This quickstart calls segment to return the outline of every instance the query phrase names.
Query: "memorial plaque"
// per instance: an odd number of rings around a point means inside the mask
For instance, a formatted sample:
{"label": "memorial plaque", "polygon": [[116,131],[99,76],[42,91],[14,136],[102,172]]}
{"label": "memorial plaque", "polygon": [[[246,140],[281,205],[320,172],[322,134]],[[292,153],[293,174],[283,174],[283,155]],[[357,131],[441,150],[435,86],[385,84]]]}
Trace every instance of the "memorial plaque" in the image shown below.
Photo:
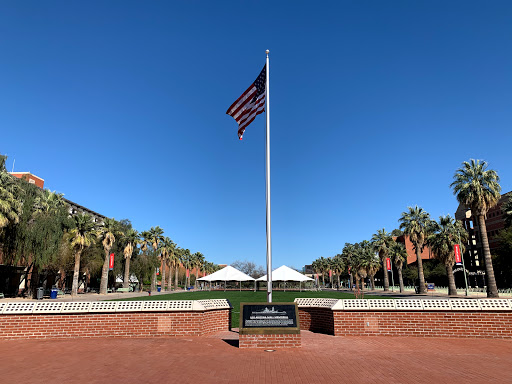
{"label": "memorial plaque", "polygon": [[298,318],[298,308],[296,303],[241,303],[240,312],[240,334],[261,334],[300,333],[300,328]]}

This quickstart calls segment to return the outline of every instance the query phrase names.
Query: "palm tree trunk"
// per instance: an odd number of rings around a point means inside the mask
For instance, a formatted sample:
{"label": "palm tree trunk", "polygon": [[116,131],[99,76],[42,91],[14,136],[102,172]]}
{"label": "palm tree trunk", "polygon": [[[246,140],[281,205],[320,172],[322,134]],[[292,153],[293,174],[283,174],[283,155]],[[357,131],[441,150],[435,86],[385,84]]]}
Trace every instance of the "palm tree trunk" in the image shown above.
{"label": "palm tree trunk", "polygon": [[322,271],[322,280],[323,286],[325,289],[325,282],[324,271]]}
{"label": "palm tree trunk", "polygon": [[352,291],[353,289],[353,276],[350,272],[349,276],[350,288]]}
{"label": "palm tree trunk", "polygon": [[100,286],[100,294],[107,294],[108,282],[109,262],[109,250],[105,250],[105,258],[104,263],[102,268],[102,272]]}
{"label": "palm tree trunk", "polygon": [[383,274],[383,281],[384,291],[389,291],[389,276],[386,263],[386,255],[383,255],[381,258]]}
{"label": "palm tree trunk", "polygon": [[371,289],[374,290],[375,290],[375,274],[372,274],[370,278],[371,280],[370,279],[371,283]]}
{"label": "palm tree trunk", "polygon": [[337,287],[339,290],[340,286],[340,275],[341,274],[337,273],[337,285],[338,283]]}
{"label": "palm tree trunk", "polygon": [[77,295],[78,283],[79,272],[80,264],[81,250],[77,250],[75,253],[75,261],[73,278],[72,287],[72,296],[76,296]]}
{"label": "palm tree trunk", "polygon": [[123,288],[129,288],[129,284],[130,284],[129,280],[130,274],[130,261],[131,257],[127,256],[125,260],[125,267],[123,284]]}
{"label": "palm tree trunk", "polygon": [[452,265],[448,264],[445,264],[447,274],[448,278],[448,295],[451,296],[457,296],[457,294],[455,282]]}
{"label": "palm tree trunk", "polygon": [[418,293],[421,294],[426,294],[427,292],[426,293],[424,274],[421,256],[421,248],[418,244],[416,247],[417,266],[418,268],[419,289]]}
{"label": "palm tree trunk", "polygon": [[404,286],[402,272],[402,267],[398,268],[397,269],[399,278],[400,292],[403,293],[404,291]]}
{"label": "palm tree trunk", "polygon": [[151,281],[151,286],[150,290],[153,292],[157,291],[156,290],[156,279],[157,281],[156,272],[156,266],[153,270]]}
{"label": "palm tree trunk", "polygon": [[483,250],[486,270],[487,286],[487,297],[492,298],[497,298],[499,297],[493,268],[490,250],[486,229],[486,225],[484,215],[478,215],[478,219]]}
{"label": "palm tree trunk", "polygon": [[165,259],[162,259],[162,270],[161,287],[161,291],[165,291],[166,277],[166,270],[165,272],[166,267],[166,263]]}
{"label": "palm tree trunk", "polygon": [[172,269],[170,264],[169,269],[169,271],[167,287],[168,290],[172,290]]}
{"label": "palm tree trunk", "polygon": [[64,267],[61,268],[60,277],[60,289],[64,291],[65,290],[66,276],[66,272]]}
{"label": "palm tree trunk", "polygon": [[177,290],[179,283],[179,270],[180,265],[178,263],[175,268],[175,282],[174,289]]}

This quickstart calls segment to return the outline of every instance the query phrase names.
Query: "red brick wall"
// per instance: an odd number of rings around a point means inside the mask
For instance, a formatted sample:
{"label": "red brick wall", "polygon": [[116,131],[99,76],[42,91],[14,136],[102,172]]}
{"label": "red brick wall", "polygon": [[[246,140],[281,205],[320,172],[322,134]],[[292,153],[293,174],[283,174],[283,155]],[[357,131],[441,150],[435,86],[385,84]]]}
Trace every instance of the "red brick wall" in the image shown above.
{"label": "red brick wall", "polygon": [[498,312],[480,311],[476,312],[462,311],[452,311],[448,312],[438,311],[413,311],[409,312],[393,311],[386,312],[368,311],[332,311],[327,308],[299,308],[299,316],[301,329],[310,330],[315,332],[333,334],[337,336],[404,336],[427,337],[463,337],[486,338],[512,338],[512,312]]}
{"label": "red brick wall", "polygon": [[99,314],[95,313],[73,314],[0,315],[0,339],[33,338],[67,338],[90,337],[151,337],[174,336],[199,336],[222,330],[228,330],[230,326],[229,321],[229,309],[200,312],[146,312],[112,313]]}
{"label": "red brick wall", "polygon": [[309,330],[313,332],[324,333],[334,335],[334,321],[333,312],[330,308],[312,307],[305,307],[299,309],[299,314],[300,328],[303,330]]}
{"label": "red brick wall", "polygon": [[265,349],[288,348],[292,348],[301,347],[301,338],[300,334],[279,334],[257,335],[250,335],[239,334],[239,348],[261,348]]}

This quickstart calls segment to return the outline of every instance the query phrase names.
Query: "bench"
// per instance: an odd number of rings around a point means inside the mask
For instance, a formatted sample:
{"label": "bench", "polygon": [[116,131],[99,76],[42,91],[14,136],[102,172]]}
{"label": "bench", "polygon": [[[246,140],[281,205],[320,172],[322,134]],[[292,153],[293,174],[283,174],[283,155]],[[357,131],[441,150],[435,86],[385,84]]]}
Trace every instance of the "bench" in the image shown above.
{"label": "bench", "polygon": [[118,288],[116,292],[130,292],[130,288]]}

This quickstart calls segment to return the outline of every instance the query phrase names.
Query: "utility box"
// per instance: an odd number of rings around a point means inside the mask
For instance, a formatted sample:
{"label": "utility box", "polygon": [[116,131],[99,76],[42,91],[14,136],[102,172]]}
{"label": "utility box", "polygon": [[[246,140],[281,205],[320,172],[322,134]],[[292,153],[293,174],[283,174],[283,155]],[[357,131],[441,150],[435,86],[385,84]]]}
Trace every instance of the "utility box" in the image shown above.
{"label": "utility box", "polygon": [[41,286],[40,288],[37,288],[36,292],[36,296],[37,300],[42,300],[43,298],[44,290]]}

